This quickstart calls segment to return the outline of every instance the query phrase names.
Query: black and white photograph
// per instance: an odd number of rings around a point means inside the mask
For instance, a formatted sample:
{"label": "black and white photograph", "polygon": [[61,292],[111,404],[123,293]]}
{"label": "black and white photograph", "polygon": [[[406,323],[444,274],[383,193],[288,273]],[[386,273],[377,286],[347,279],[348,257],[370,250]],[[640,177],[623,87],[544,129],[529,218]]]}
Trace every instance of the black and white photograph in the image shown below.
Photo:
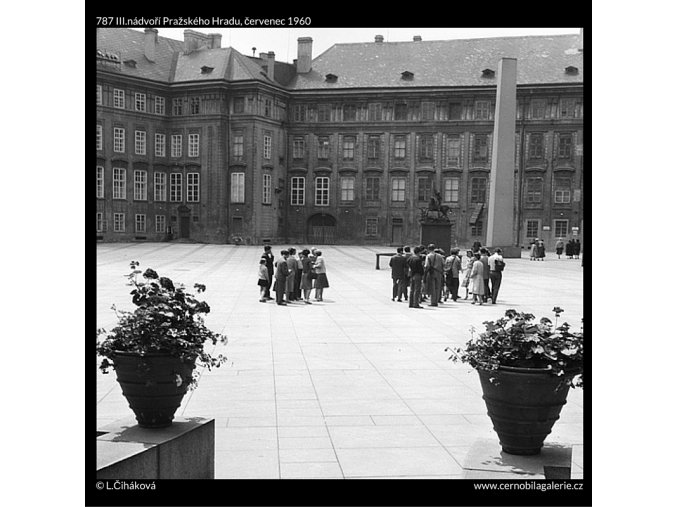
{"label": "black and white photograph", "polygon": [[[87,239],[96,295],[88,319],[97,346],[88,348],[87,438],[91,438],[86,489],[88,505],[118,505],[130,499],[144,505],[220,505],[590,505],[589,459],[588,330],[584,333],[589,216],[585,76],[587,27],[494,27],[315,27],[312,17],[111,17],[90,18],[88,60],[96,45],[96,63],[88,62],[88,133],[96,126],[96,148],[87,159]],[[237,499],[203,495],[199,491],[238,491]],[[288,492],[316,487],[330,498]],[[353,497],[360,488],[374,494],[367,499]]]}

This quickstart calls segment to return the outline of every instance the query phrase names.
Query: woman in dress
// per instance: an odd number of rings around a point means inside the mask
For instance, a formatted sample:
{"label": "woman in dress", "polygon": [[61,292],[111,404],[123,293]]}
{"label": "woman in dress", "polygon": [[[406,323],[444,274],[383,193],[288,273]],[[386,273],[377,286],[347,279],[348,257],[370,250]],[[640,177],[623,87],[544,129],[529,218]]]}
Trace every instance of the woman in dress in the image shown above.
{"label": "woman in dress", "polygon": [[300,254],[301,270],[301,274],[300,289],[302,290],[304,302],[307,304],[313,304],[309,301],[312,288],[312,281],[311,277],[312,267],[312,263],[309,257],[310,252],[308,249],[304,249]]}
{"label": "woman in dress", "polygon": [[468,298],[469,292],[469,288],[470,276],[472,265],[475,259],[472,250],[467,250],[466,256],[462,258],[462,271],[464,274],[462,285],[465,289],[465,300],[469,299]]}
{"label": "woman in dress", "polygon": [[269,273],[267,267],[267,262],[265,258],[261,258],[259,266],[258,284],[260,291],[260,301],[265,303],[267,299],[266,292],[269,286]]}
{"label": "woman in dress", "polygon": [[538,239],[536,238],[530,242],[530,260],[532,261],[536,260],[537,256],[537,247],[538,249],[537,243]]}
{"label": "woman in dress", "polygon": [[473,295],[472,305],[479,301],[479,305],[483,305],[483,299],[485,291],[484,288],[484,279],[483,274],[484,270],[484,266],[480,258],[481,256],[479,252],[474,253],[474,261],[471,270],[471,291]]}
{"label": "woman in dress", "polygon": [[323,290],[329,287],[328,279],[326,275],[326,267],[324,259],[320,250],[316,250],[315,253],[316,259],[314,263],[314,269],[317,276],[315,280],[315,301],[323,301]]}

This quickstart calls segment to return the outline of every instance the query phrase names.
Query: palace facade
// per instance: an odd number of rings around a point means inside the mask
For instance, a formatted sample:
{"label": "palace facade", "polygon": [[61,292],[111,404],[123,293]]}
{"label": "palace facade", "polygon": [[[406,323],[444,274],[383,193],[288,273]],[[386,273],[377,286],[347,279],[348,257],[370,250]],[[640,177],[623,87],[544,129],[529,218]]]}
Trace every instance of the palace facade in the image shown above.
{"label": "palace facade", "polygon": [[312,38],[298,38],[298,57],[292,64],[277,61],[272,51],[251,57],[221,46],[221,35],[185,30],[183,42],[158,36],[158,30],[109,29],[97,29],[97,239],[101,241],[162,241],[187,240],[212,243],[275,244],[414,244],[420,241],[419,215],[436,192],[451,210],[452,243],[465,247],[477,240],[485,242],[498,62],[503,57],[517,58],[517,110],[515,144],[514,245],[526,245],[532,237],[542,237],[551,248],[557,239],[583,235],[583,41],[580,35],[511,37],[464,40],[387,42],[378,34],[371,43],[336,44],[313,59]]}

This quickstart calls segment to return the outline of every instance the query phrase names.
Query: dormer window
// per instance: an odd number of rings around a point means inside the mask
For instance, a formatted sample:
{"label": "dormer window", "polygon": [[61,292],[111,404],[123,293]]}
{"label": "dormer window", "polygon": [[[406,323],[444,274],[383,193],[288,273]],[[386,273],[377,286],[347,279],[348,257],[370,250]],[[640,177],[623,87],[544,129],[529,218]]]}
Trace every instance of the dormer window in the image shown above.
{"label": "dormer window", "polygon": [[573,66],[569,66],[565,68],[565,73],[569,75],[577,75],[579,71],[579,70],[577,67]]}
{"label": "dormer window", "polygon": [[206,65],[201,67],[201,73],[203,74],[207,74],[211,73],[214,69],[213,67],[207,66]]}
{"label": "dormer window", "polygon": [[133,68],[137,68],[136,67],[137,62],[135,60],[131,59],[127,60],[126,59],[123,63],[128,66]]}
{"label": "dormer window", "polygon": [[335,75],[330,73],[325,76],[325,81],[331,83],[337,82],[338,76]]}
{"label": "dormer window", "polygon": [[494,78],[495,76],[495,71],[487,68],[482,71],[482,77],[485,78]]}
{"label": "dormer window", "polygon": [[414,75],[412,72],[408,71],[405,71],[401,73],[401,79],[406,80],[413,80]]}

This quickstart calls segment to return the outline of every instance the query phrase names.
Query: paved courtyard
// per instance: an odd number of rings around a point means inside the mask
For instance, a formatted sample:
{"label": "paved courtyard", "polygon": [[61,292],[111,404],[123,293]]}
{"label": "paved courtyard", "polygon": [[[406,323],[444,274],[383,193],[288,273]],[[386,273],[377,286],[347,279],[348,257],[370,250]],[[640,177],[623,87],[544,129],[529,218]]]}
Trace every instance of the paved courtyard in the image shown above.
{"label": "paved courtyard", "polygon": [[[196,281],[208,287],[203,296],[213,311],[205,318],[209,328],[227,335],[230,342],[221,350],[229,359],[221,368],[203,372],[197,389],[187,394],[176,416],[215,418],[215,475],[216,479],[363,478],[464,478],[463,464],[473,444],[484,439],[497,440],[483,402],[478,376],[469,366],[450,362],[445,347],[463,345],[470,337],[470,328],[483,329],[482,321],[498,319],[509,307],[552,318],[554,305],[565,309],[562,318],[578,329],[583,313],[583,270],[580,260],[559,259],[549,251],[545,262],[531,262],[524,252],[523,259],[508,259],[498,304],[477,306],[461,300],[419,310],[391,301],[391,281],[387,258],[382,258],[380,271],[375,269],[375,253],[393,251],[393,247],[322,246],[330,287],[325,290],[323,303],[279,305],[258,302],[257,272],[262,246],[148,243],[97,245],[97,327],[112,328],[116,321],[111,305],[132,309],[126,276],[132,259],[191,288]],[[583,390],[573,389],[547,442],[572,447],[572,478],[583,477]],[[113,374],[97,374],[97,427],[132,416]],[[272,246],[277,259],[282,248],[296,245]]]}

